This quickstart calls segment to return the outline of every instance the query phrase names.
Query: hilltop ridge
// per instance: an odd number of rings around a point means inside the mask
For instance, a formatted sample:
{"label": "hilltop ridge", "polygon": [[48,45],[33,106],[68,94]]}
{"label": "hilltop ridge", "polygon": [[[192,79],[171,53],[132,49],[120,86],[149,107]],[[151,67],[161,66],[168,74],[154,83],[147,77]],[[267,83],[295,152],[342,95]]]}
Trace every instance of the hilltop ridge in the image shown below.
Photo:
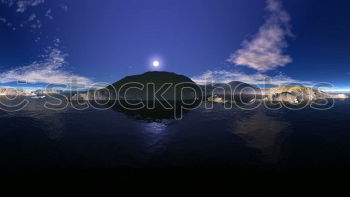
{"label": "hilltop ridge", "polygon": [[[147,72],[139,75],[128,76],[102,89],[95,91],[87,91],[89,92],[74,95],[71,99],[74,100],[144,100],[152,100],[156,98],[149,97],[150,95],[146,87],[150,84],[154,85],[154,88],[156,91],[160,89],[164,90],[163,94],[161,99],[170,100],[179,100],[181,96],[181,98],[187,100],[197,99],[202,96],[198,93],[196,96],[191,88],[199,90],[199,86],[189,78],[185,76],[170,72],[158,71],[151,72]],[[182,93],[181,90],[182,88],[185,88]]]}

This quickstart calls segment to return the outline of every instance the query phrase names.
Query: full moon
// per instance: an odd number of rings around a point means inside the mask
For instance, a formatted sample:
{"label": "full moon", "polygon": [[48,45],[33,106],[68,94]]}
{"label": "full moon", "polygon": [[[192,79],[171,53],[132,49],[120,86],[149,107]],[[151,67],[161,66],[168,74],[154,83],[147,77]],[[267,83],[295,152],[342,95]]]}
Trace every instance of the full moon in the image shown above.
{"label": "full moon", "polygon": [[153,61],[153,66],[156,67],[160,66],[160,62],[158,61]]}

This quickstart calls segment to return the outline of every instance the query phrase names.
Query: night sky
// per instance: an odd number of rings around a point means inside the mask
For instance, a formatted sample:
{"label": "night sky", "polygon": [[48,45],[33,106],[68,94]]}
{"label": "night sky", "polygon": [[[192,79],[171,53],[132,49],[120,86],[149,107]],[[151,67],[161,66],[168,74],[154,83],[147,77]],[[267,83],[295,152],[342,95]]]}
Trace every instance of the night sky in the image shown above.
{"label": "night sky", "polygon": [[[79,84],[88,86],[96,82],[114,82],[128,75],[140,74],[147,71],[158,70],[174,72],[188,76],[199,83],[209,82],[224,82],[239,80],[250,83],[259,84],[267,77],[271,78],[273,84],[300,83],[311,85],[317,82],[326,82],[334,84],[334,90],[350,90],[350,11],[349,13],[350,1],[346,0],[267,0],[122,0],[0,0],[0,86],[6,87],[21,86],[17,81],[27,81],[30,87],[38,87],[48,83],[63,84],[73,80]],[[160,67],[152,67],[152,61],[160,61]]]}

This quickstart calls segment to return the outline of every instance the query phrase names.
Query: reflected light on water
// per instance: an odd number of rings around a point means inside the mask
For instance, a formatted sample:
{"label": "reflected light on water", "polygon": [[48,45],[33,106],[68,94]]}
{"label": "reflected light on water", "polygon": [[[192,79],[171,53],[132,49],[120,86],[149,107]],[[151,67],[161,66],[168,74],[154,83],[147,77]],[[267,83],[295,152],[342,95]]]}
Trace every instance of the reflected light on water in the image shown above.
{"label": "reflected light on water", "polygon": [[162,134],[166,128],[168,126],[165,123],[153,122],[149,123],[147,123],[144,128],[144,132],[149,134],[153,134],[157,135],[158,134]]}
{"label": "reflected light on water", "polygon": [[28,105],[24,108],[19,111],[11,112],[2,111],[2,115],[0,116],[9,117],[19,117],[28,118],[32,119],[32,122],[36,122],[37,126],[41,128],[45,132],[48,139],[58,141],[62,139],[65,125],[63,121],[61,119],[59,115],[63,111],[47,110],[44,106],[44,104],[46,100],[42,100],[26,98],[30,101]]}
{"label": "reflected light on water", "polygon": [[287,136],[289,132],[289,125],[287,122],[281,121],[269,116],[264,112],[260,110],[249,118],[238,120],[235,123],[236,126],[234,130],[234,133],[243,139],[247,147],[259,150],[262,156],[262,160],[266,162],[273,163],[277,162],[279,158],[281,146],[284,140]]}
{"label": "reflected light on water", "polygon": [[166,123],[160,122],[152,122],[148,123],[142,124],[142,132],[144,136],[144,142],[146,152],[150,153],[159,152],[163,151],[166,146],[167,143],[166,130],[168,126]]}

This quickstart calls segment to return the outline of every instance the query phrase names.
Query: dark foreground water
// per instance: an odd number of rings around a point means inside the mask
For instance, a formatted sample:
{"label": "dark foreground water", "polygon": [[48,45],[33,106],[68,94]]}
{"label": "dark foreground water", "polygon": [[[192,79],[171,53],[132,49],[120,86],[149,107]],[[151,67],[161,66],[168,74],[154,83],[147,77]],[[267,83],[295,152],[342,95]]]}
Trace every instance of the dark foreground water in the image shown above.
{"label": "dark foreground water", "polygon": [[303,169],[322,168],[328,169],[337,168],[350,169],[350,100],[336,101],[335,106],[331,109],[323,111],[307,108],[295,111],[286,109],[274,110],[269,110],[264,107],[249,111],[236,108],[228,110],[221,105],[215,105],[213,109],[206,109],[202,106],[197,109],[185,113],[182,120],[161,119],[163,120],[149,119],[114,109],[104,110],[98,110],[91,108],[84,110],[77,110],[70,107],[60,111],[49,110],[44,108],[45,99],[32,99],[30,105],[18,112],[12,112],[0,111],[0,171],[12,172],[36,170],[72,170],[113,169],[120,167],[134,168],[155,167],[219,167],[286,171]]}

